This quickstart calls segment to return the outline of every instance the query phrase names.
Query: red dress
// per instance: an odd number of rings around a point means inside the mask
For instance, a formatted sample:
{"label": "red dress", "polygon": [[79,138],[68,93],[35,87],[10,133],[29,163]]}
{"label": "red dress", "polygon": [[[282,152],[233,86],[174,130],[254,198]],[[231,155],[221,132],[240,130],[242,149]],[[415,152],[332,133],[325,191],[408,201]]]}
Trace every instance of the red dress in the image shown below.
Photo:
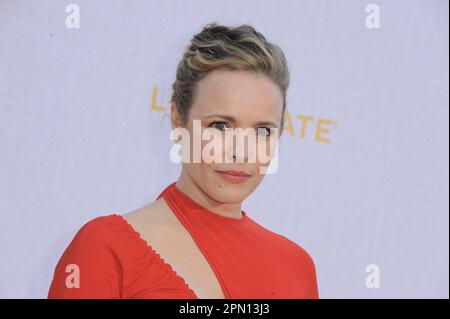
{"label": "red dress", "polygon": [[[194,201],[180,190],[174,181],[162,191],[158,198],[163,196],[170,208],[188,231],[212,268],[227,299],[240,298],[318,298],[317,278],[314,262],[307,252],[297,244],[283,236],[267,229],[255,222],[243,210],[241,219],[222,216],[208,210]],[[84,225],[78,232],[61,257],[55,269],[54,275],[47,298],[165,298],[169,299],[190,298],[198,298],[182,277],[178,275],[121,215],[112,214],[95,218]],[[76,265],[79,286],[67,284],[68,279],[73,280],[74,271],[71,265]]]}

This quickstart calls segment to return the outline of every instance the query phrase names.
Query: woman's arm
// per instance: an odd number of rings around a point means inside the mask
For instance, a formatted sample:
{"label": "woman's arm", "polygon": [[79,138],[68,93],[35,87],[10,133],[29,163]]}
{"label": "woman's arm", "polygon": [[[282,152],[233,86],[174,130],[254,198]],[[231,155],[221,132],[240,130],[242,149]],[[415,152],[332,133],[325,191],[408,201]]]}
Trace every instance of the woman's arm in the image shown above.
{"label": "woman's arm", "polygon": [[48,298],[100,298],[105,299],[116,298],[120,298],[120,266],[113,250],[110,246],[110,239],[111,235],[102,222],[102,218],[96,218],[83,226],[78,232],[61,257],[55,269],[53,279],[48,294]]}

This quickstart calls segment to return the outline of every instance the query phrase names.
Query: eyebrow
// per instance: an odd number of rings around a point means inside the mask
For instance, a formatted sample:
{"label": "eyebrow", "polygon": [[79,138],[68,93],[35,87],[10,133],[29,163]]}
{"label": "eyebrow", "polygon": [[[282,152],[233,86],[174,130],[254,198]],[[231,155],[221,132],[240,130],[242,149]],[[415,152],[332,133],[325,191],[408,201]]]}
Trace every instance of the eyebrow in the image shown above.
{"label": "eyebrow", "polygon": [[[217,117],[218,118],[222,118],[227,120],[233,123],[233,124],[237,123],[237,120],[232,116],[227,115],[223,114],[213,113],[215,114],[211,114],[204,117],[204,119],[213,118]],[[277,127],[279,126],[274,122],[270,121],[261,121],[255,124],[258,125],[273,125]]]}

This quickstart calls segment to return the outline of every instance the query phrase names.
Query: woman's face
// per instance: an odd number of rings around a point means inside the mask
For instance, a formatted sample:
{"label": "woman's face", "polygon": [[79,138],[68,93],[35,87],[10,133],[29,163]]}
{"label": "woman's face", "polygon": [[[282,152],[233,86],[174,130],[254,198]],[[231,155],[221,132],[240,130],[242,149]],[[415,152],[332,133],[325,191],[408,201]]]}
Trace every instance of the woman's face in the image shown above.
{"label": "woman's face", "polygon": [[[196,95],[192,104],[187,122],[184,127],[189,132],[190,140],[190,163],[183,163],[183,172],[210,197],[218,202],[225,203],[240,203],[255,190],[264,177],[260,170],[270,164],[258,155],[258,145],[267,155],[274,154],[269,148],[271,140],[273,146],[278,142],[283,108],[283,96],[277,85],[263,74],[241,71],[215,70],[205,76],[197,85]],[[217,162],[205,161],[202,156],[200,162],[193,162],[193,153],[195,148],[193,139],[197,139],[198,144],[204,153],[208,144],[216,146],[206,153],[215,158]],[[238,152],[237,139],[228,139],[232,144],[225,144],[225,134],[242,131],[241,152]],[[242,172],[250,176],[243,178],[230,176],[220,172],[232,170]],[[200,127],[200,133],[211,132],[212,136],[205,140],[198,135],[194,135],[194,125]],[[271,128],[278,130],[278,134],[269,133]],[[267,147],[262,147],[264,140]],[[175,113],[176,119],[179,114]]]}

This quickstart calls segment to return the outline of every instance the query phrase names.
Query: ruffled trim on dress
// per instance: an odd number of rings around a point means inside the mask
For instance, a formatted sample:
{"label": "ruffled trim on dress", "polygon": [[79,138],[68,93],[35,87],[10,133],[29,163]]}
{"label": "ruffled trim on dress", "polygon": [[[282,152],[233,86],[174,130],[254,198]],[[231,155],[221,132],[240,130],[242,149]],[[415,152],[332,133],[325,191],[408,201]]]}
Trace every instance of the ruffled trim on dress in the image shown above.
{"label": "ruffled trim on dress", "polygon": [[[151,294],[151,298],[166,298],[168,291],[171,299],[175,299],[177,294],[183,299],[187,298],[198,299],[194,291],[180,275],[150,246],[123,216],[114,213],[110,215],[104,216],[110,221],[110,225],[114,227],[114,242],[110,244],[116,250],[116,255],[122,267],[122,298],[140,298],[140,294],[146,298]],[[175,290],[174,287],[180,288]]]}

